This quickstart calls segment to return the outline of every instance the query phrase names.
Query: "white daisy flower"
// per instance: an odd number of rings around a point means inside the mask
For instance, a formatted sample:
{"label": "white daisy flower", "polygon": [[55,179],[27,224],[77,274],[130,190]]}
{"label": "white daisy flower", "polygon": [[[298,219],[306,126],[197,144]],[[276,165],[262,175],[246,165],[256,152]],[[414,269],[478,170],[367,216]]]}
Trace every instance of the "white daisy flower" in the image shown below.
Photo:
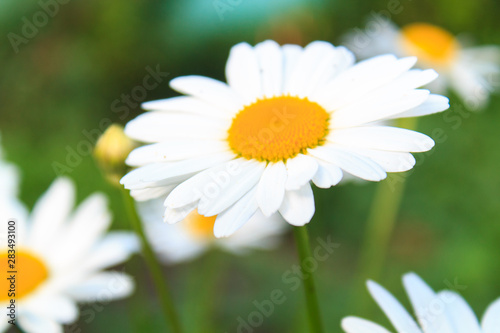
{"label": "white daisy flower", "polygon": [[[397,300],[385,289],[373,281],[367,283],[369,292],[384,312],[398,333],[498,333],[500,329],[500,298],[491,304],[486,311],[480,324],[475,314],[465,300],[457,292],[446,290],[435,293],[420,277],[413,273],[408,273],[403,278],[403,283],[418,319],[418,325],[411,316]],[[342,320],[342,328],[348,333],[390,333],[385,328],[369,321],[355,317],[347,317]]]}
{"label": "white daisy flower", "polygon": [[[62,325],[74,322],[78,317],[77,302],[107,301],[129,296],[135,287],[131,277],[121,272],[103,271],[103,269],[124,262],[138,247],[138,242],[133,234],[125,232],[113,232],[105,233],[111,222],[111,217],[105,197],[100,194],[91,195],[73,211],[75,189],[73,183],[67,178],[58,178],[37,202],[30,215],[21,205],[5,206],[6,213],[2,215],[2,233],[6,233],[9,219],[14,219],[16,224],[15,245],[15,268],[17,272],[15,282],[15,291],[16,323],[23,331],[31,333],[63,332]],[[0,281],[0,307],[4,309],[0,326],[0,331],[4,332],[12,325],[7,322],[12,318],[5,315],[10,313],[9,305],[12,301],[7,292],[11,282],[4,277]],[[8,265],[8,250],[11,250],[4,241],[8,238],[3,236],[0,253],[0,266],[3,273],[13,270]]]}
{"label": "white daisy flower", "polygon": [[255,214],[248,223],[230,237],[224,238],[214,238],[213,231],[216,216],[206,217],[198,214],[196,210],[191,212],[182,222],[174,225],[165,224],[162,219],[163,211],[163,199],[156,199],[137,203],[138,212],[144,224],[147,238],[161,259],[166,263],[176,263],[190,260],[199,256],[211,248],[215,247],[237,255],[245,254],[254,249],[271,249],[277,245],[281,236],[286,230],[287,225],[277,213],[267,218],[260,213]]}
{"label": "white daisy flower", "polygon": [[[484,106],[487,102],[491,93],[498,88],[498,77],[500,73],[500,47],[495,45],[475,47],[467,47],[449,32],[437,26],[426,23],[412,23],[400,29],[387,19],[380,17],[375,17],[365,31],[358,29],[346,36],[345,43],[356,55],[362,58],[368,58],[379,54],[392,53],[402,57],[409,56],[415,56],[419,59],[417,65],[422,68],[434,68],[441,76],[429,86],[430,90],[436,93],[444,93],[447,87],[452,88],[464,101],[472,109],[478,109]],[[377,29],[373,29],[372,25],[376,25]]]}
{"label": "white daisy flower", "polygon": [[431,138],[413,131],[380,125],[378,121],[402,117],[422,116],[449,108],[448,99],[416,88],[431,82],[438,74],[432,70],[409,70],[417,62],[415,57],[399,59],[392,55],[381,56],[355,64],[353,54],[344,47],[335,47],[327,42],[317,41],[304,48],[294,45],[280,46],[273,41],[265,41],[253,47],[245,43],[238,44],[231,49],[226,68],[227,83],[200,76],[179,77],[169,82],[172,88],[187,95],[142,104],[149,111],[128,123],[124,132],[132,138],[149,144],[132,151],[126,162],[136,168],[120,180],[137,200],[145,200],[168,194],[164,219],[168,223],[180,222],[195,208],[203,216],[217,216],[213,231],[216,237],[229,236],[244,224],[259,210],[266,216],[279,212],[291,225],[301,226],[311,221],[315,208],[310,181],[323,189],[338,184],[345,172],[366,180],[379,181],[386,177],[386,173],[410,170],[416,162],[410,153],[430,150],[434,144]]}
{"label": "white daisy flower", "polygon": [[[6,161],[2,147],[0,145],[0,217],[0,221],[6,221],[14,216],[21,218],[26,217],[26,207],[18,200],[19,184],[19,170],[15,165]],[[0,235],[3,237],[0,240],[0,244],[4,244],[6,240],[6,233],[7,229],[0,230]],[[1,135],[0,137],[0,144],[1,142]]]}

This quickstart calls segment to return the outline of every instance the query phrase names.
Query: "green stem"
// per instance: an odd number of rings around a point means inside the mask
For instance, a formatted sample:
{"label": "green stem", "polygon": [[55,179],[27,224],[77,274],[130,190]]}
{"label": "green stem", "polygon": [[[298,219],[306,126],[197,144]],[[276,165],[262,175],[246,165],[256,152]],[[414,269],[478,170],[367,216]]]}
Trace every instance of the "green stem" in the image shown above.
{"label": "green stem", "polygon": [[123,200],[133,228],[139,237],[141,242],[144,256],[152,277],[159,296],[165,320],[167,321],[167,325],[170,325],[174,333],[181,333],[182,331],[179,319],[171,296],[167,286],[167,282],[162,273],[161,265],[159,263],[145,235],[142,225],[135,208],[135,203],[128,191],[123,190]]}
{"label": "green stem", "polygon": [[391,236],[393,232],[397,215],[401,201],[405,186],[405,179],[399,179],[393,183],[390,177],[388,180],[378,185],[367,222],[360,260],[360,276],[363,280],[368,278],[373,279],[378,279],[382,270]]}
{"label": "green stem", "polygon": [[213,311],[217,308],[217,302],[219,298],[215,297],[218,289],[217,283],[220,276],[223,254],[216,249],[212,249],[200,260],[203,262],[196,262],[197,265],[192,265],[192,270],[190,276],[191,278],[188,284],[187,296],[185,306],[186,324],[190,323],[187,329],[188,332],[199,333],[216,332],[213,321],[214,317]]}
{"label": "green stem", "polygon": [[[359,284],[363,283],[367,279],[371,279],[378,280],[382,271],[387,253],[391,237],[393,232],[406,184],[406,179],[409,175],[401,174],[391,175],[385,180],[378,184],[374,197],[367,221],[359,262]],[[415,129],[417,124],[416,118],[398,119],[397,126],[409,129]],[[354,300],[364,299],[361,294]],[[357,288],[359,291],[364,293],[364,289]],[[367,304],[360,304],[363,307]]]}
{"label": "green stem", "polygon": [[314,281],[313,272],[309,272],[305,265],[307,260],[313,258],[310,247],[307,229],[304,225],[304,227],[293,227],[300,262],[300,266],[303,277],[303,281],[307,308],[311,331],[313,333],[319,333],[323,332],[321,317],[315,283]]}

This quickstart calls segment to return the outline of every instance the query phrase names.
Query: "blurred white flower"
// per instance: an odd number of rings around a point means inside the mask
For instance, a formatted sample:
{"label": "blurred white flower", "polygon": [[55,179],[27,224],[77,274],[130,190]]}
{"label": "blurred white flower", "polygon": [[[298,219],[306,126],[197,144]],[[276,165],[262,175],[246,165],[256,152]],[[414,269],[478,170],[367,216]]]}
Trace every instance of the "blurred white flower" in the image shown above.
{"label": "blurred white flower", "polygon": [[409,130],[380,125],[379,121],[397,118],[420,116],[443,111],[449,107],[448,99],[417,88],[434,80],[438,74],[432,70],[410,70],[416,61],[415,57],[399,59],[392,55],[381,56],[356,64],[352,53],[343,47],[336,47],[326,42],[316,41],[303,48],[296,45],[280,46],[273,41],[265,41],[253,47],[245,43],[238,44],[231,49],[226,68],[228,84],[201,76],[178,77],[170,82],[172,88],[187,95],[143,104],[144,109],[151,110],[126,124],[125,133],[137,141],[153,143],[133,150],[126,162],[136,168],[120,180],[137,200],[145,200],[166,195],[164,220],[169,223],[179,222],[195,209],[203,216],[217,216],[213,230],[216,237],[229,236],[241,227],[259,210],[267,217],[278,212],[292,225],[301,226],[309,222],[316,211],[310,181],[323,189],[338,184],[345,172],[366,180],[379,181],[386,177],[386,172],[402,172],[412,168],[416,161],[410,153],[430,150],[435,143],[428,136]]}
{"label": "blurred white flower", "polygon": [[228,252],[239,255],[245,254],[251,250],[260,249],[270,249],[276,246],[280,240],[280,236],[285,232],[288,226],[277,213],[267,218],[259,213],[253,216],[248,223],[230,237],[224,238],[214,238],[213,229],[216,217],[206,217],[198,214],[196,210],[191,212],[182,223],[171,225],[164,223],[162,217],[164,211],[161,198],[147,201],[137,203],[138,212],[144,224],[147,237],[154,249],[165,263],[176,263],[196,258],[211,248],[216,247]]}
{"label": "blurred white flower", "polygon": [[[500,333],[500,298],[492,303],[486,311],[480,324],[474,312],[463,298],[457,292],[446,290],[435,293],[420,277],[413,273],[408,273],[403,278],[403,283],[417,317],[419,325],[396,299],[385,289],[373,281],[367,283],[369,292],[384,312],[398,333]],[[347,317],[342,320],[342,328],[348,333],[389,333],[389,331],[375,323],[356,317]]]}
{"label": "blurred white flower", "polygon": [[491,93],[498,89],[500,73],[500,46],[492,45],[476,47],[467,47],[449,32],[440,27],[426,23],[415,23],[407,25],[400,29],[387,19],[380,17],[373,17],[365,30],[358,29],[346,35],[343,43],[348,47],[360,58],[367,58],[378,55],[389,53],[401,56],[416,56],[418,60],[417,65],[422,68],[434,68],[441,76],[427,87],[433,92],[440,94],[444,93],[448,87],[452,88],[464,101],[470,109],[479,109],[485,106]]}
{"label": "blurred white flower", "polygon": [[[103,269],[122,263],[134,252],[138,250],[138,242],[133,234],[126,232],[106,232],[111,223],[111,216],[108,210],[106,198],[100,194],[91,195],[73,211],[75,192],[74,184],[67,178],[56,179],[45,194],[37,201],[30,215],[21,204],[8,205],[19,201],[15,197],[4,203],[1,225],[1,234],[6,234],[9,220],[15,219],[15,246],[12,248],[2,241],[0,252],[0,266],[3,273],[14,269],[9,265],[13,263],[16,273],[15,285],[16,324],[25,332],[42,333],[63,332],[62,325],[74,322],[78,317],[77,302],[104,302],[129,296],[135,287],[131,277],[121,272],[103,271]],[[8,313],[11,300],[7,292],[10,287],[10,281],[3,277],[0,281],[0,307],[4,309],[0,326],[0,331],[5,331],[10,327]],[[15,249],[15,263],[8,262],[9,254]]]}
{"label": "blurred white flower", "polygon": [[[0,146],[0,219],[3,221],[10,218],[9,213],[12,209],[17,216],[23,213],[25,209],[22,203],[18,201],[19,183],[19,170],[15,165],[6,161],[2,147]],[[3,229],[0,233],[5,232]],[[0,143],[1,145],[1,135],[0,137]]]}

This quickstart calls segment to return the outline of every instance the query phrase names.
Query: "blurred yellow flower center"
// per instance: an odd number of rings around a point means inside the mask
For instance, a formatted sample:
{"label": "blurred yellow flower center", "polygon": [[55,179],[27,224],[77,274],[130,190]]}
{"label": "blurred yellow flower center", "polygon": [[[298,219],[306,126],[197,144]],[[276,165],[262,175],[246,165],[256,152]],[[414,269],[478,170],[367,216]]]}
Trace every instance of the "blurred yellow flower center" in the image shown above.
{"label": "blurred yellow flower center", "polygon": [[[8,301],[12,298],[19,299],[31,293],[48,278],[48,270],[44,263],[37,257],[27,252],[17,251],[15,255],[15,263],[8,261],[13,259],[8,257],[8,253],[4,253],[0,254],[0,266],[2,274],[6,274],[0,279],[0,302]],[[16,271],[15,276],[15,280],[8,280],[12,273],[7,273],[12,270]],[[9,296],[12,290],[15,294],[15,296]],[[9,265],[14,264],[14,269]]]}
{"label": "blurred yellow flower center", "polygon": [[425,23],[414,23],[406,26],[402,29],[403,43],[403,47],[407,54],[417,56],[419,60],[427,64],[440,66],[448,64],[454,59],[459,48],[459,44],[454,36],[447,31],[439,27]]}
{"label": "blurred yellow flower center", "polygon": [[261,99],[245,107],[236,115],[228,132],[228,141],[231,148],[237,155],[249,159],[273,162],[292,158],[301,153],[306,153],[307,148],[313,148],[323,144],[328,133],[330,115],[326,110],[316,103],[310,101],[306,98],[301,98],[289,96],[282,96],[265,99]]}
{"label": "blurred yellow flower center", "polygon": [[195,210],[189,214],[184,221],[185,225],[188,229],[190,233],[196,237],[205,238],[209,238],[213,237],[213,232],[216,216],[206,217],[198,213],[197,210]]}

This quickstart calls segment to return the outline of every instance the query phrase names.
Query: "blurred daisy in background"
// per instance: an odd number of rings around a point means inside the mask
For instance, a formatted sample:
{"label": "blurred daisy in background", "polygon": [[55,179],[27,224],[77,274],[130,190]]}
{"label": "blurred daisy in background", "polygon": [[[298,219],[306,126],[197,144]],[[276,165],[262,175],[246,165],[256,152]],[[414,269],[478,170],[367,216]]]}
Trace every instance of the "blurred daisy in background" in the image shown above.
{"label": "blurred daisy in background", "polygon": [[[373,281],[368,281],[367,285],[369,292],[384,312],[398,333],[498,333],[500,326],[500,298],[492,303],[487,309],[480,324],[474,312],[463,298],[457,292],[446,290],[435,293],[420,277],[413,273],[408,273],[403,278],[403,283],[417,317],[419,325],[396,299],[385,289]],[[388,333],[389,331],[375,323],[356,317],[348,317],[342,320],[342,328],[348,333]]]}
{"label": "blurred daisy in background", "polygon": [[[14,216],[18,216],[19,218],[24,217],[25,209],[24,205],[18,200],[19,184],[19,170],[15,165],[6,161],[2,147],[0,146],[0,217],[2,221],[6,221]],[[8,229],[3,229],[0,233],[1,234]],[[1,135],[0,137],[0,143],[1,145]],[[8,214],[15,214],[11,216]]]}
{"label": "blurred daisy in background", "polygon": [[357,29],[344,37],[344,44],[349,48],[359,57],[363,59],[382,54],[390,53],[399,56],[415,56],[419,59],[417,65],[421,68],[433,68],[440,74],[439,78],[427,86],[431,91],[440,94],[445,93],[448,87],[455,91],[470,109],[481,109],[488,101],[490,94],[498,88],[500,71],[500,47],[495,45],[475,47],[467,47],[456,37],[442,28],[428,23],[414,23],[407,25],[400,29],[394,24],[385,18],[376,16],[372,18],[365,30]]}
{"label": "blurred daisy in background", "polygon": [[128,165],[138,167],[120,180],[138,201],[166,195],[164,220],[170,224],[181,221],[196,209],[202,216],[215,216],[214,233],[216,237],[229,236],[241,227],[259,210],[267,217],[278,212],[292,225],[301,226],[309,222],[316,211],[310,181],[324,189],[338,184],[345,172],[366,180],[379,181],[386,178],[386,172],[399,172],[411,169],[416,161],[410,153],[430,150],[435,143],[428,136],[409,130],[380,125],[379,121],[397,118],[420,116],[443,111],[449,107],[448,99],[417,88],[434,80],[438,74],[432,70],[411,70],[417,59],[413,57],[398,59],[392,55],[379,56],[354,65],[354,54],[343,47],[336,47],[326,42],[316,41],[303,48],[296,45],[280,46],[273,41],[265,41],[253,47],[243,42],[231,48],[226,67],[227,84],[207,77],[187,76],[177,78],[169,82],[172,88],[186,95],[142,104],[149,111],[128,123],[124,132],[131,138],[149,144],[132,151],[127,160]]}
{"label": "blurred daisy in background", "polygon": [[230,237],[217,239],[213,234],[213,228],[216,217],[206,217],[198,214],[196,210],[191,212],[182,223],[171,225],[164,223],[162,217],[164,211],[162,198],[143,202],[138,202],[137,206],[138,212],[144,224],[147,237],[160,258],[166,263],[175,263],[194,259],[212,248],[218,248],[231,253],[239,255],[245,254],[252,250],[262,249],[267,250],[275,247],[288,226],[277,213],[268,218],[259,213],[254,215],[247,224]]}
{"label": "blurred daisy in background", "polygon": [[[134,234],[117,231],[106,233],[111,221],[106,198],[100,194],[91,195],[73,211],[75,195],[75,188],[72,182],[66,178],[56,179],[45,194],[38,200],[30,214],[19,204],[4,207],[4,214],[9,218],[2,221],[3,230],[7,230],[8,219],[14,219],[16,223],[15,269],[17,273],[15,302],[16,306],[16,322],[23,331],[44,333],[63,332],[62,325],[74,322],[78,317],[77,302],[107,301],[122,298],[131,294],[135,286],[131,277],[124,273],[101,270],[121,263],[128,259],[131,254],[138,250],[138,244]],[[8,247],[4,237],[0,254],[0,266],[3,273],[12,270],[8,266]],[[6,292],[0,295],[0,305],[8,314],[10,298]],[[11,325],[6,321],[10,318],[4,315],[0,323],[0,331],[6,331]],[[0,283],[1,289],[7,291],[11,282],[3,277]],[[10,202],[14,202],[16,198],[11,198]]]}

